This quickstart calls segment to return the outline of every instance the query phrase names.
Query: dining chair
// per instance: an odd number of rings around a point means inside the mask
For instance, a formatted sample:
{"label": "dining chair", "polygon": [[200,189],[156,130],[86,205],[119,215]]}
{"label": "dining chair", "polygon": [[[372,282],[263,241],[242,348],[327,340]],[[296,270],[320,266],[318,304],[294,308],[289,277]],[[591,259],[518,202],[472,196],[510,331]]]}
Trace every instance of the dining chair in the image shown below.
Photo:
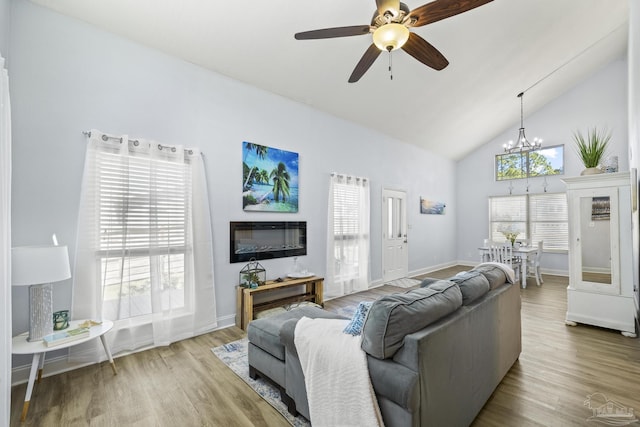
{"label": "dining chair", "polygon": [[538,287],[544,282],[541,275],[540,268],[540,261],[542,257],[543,251],[543,240],[540,240],[537,245],[538,250],[535,257],[527,261],[527,276],[535,277],[537,285]]}
{"label": "dining chair", "polygon": [[520,276],[520,263],[519,259],[515,259],[513,255],[513,248],[509,242],[502,244],[496,243],[492,243],[489,248],[490,261],[502,263],[507,265],[514,270],[516,279],[517,281]]}
{"label": "dining chair", "polygon": [[494,240],[485,239],[485,240],[482,247],[487,250],[486,251],[482,251],[481,262],[489,262],[493,260],[491,249],[494,245],[496,245],[501,244],[493,241]]}

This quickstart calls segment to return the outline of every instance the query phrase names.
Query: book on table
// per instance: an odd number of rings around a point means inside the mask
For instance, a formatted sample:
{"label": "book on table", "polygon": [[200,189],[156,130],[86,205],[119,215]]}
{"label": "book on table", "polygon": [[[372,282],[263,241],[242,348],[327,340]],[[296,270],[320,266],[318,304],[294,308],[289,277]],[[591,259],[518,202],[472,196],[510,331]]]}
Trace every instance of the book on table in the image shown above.
{"label": "book on table", "polygon": [[63,344],[72,341],[77,340],[88,337],[90,334],[90,329],[86,327],[77,328],[56,332],[50,335],[45,336],[43,339],[44,342],[47,347],[51,347]]}

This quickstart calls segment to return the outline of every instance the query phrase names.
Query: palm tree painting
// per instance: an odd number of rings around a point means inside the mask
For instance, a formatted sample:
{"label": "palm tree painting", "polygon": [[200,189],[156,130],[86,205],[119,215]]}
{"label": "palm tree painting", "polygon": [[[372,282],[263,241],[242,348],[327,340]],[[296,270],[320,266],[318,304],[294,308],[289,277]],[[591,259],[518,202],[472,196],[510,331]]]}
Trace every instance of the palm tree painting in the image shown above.
{"label": "palm tree painting", "polygon": [[298,212],[298,153],[287,151],[252,143],[244,141],[243,146],[243,207],[244,211]]}

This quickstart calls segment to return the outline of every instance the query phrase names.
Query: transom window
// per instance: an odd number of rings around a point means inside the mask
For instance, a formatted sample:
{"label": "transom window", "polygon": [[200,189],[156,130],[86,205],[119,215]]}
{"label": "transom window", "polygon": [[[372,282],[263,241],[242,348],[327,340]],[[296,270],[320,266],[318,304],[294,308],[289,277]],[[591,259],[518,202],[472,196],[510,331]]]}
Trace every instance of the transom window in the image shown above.
{"label": "transom window", "polygon": [[532,177],[564,174],[564,145],[558,145],[528,152],[496,155],[495,161],[496,179],[497,181]]}

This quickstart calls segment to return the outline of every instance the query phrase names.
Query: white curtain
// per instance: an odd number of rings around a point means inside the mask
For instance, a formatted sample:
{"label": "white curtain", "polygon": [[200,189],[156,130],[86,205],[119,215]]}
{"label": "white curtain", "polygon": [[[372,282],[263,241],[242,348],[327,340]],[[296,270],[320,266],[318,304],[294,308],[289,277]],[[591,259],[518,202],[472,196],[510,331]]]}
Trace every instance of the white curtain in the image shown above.
{"label": "white curtain", "polygon": [[369,180],[365,178],[336,174],[330,175],[328,205],[328,222],[327,265],[325,283],[325,295],[328,299],[368,289],[370,274],[369,260],[370,256],[370,193]]}
{"label": "white curtain", "polygon": [[4,59],[0,54],[0,302],[0,364],[0,425],[8,425],[10,412],[11,356],[11,334],[12,330],[11,293],[11,188],[11,122],[8,73],[4,65]]}
{"label": "white curtain", "polygon": [[[106,319],[115,321],[114,331],[108,334],[112,352],[132,351],[151,346],[161,346],[213,330],[217,326],[213,274],[213,250],[211,220],[203,159],[198,149],[163,145],[153,141],[129,139],[126,135],[114,137],[92,129],[89,137],[82,188],[73,282],[72,319]],[[95,343],[73,348],[72,360],[91,361],[104,357]]]}

